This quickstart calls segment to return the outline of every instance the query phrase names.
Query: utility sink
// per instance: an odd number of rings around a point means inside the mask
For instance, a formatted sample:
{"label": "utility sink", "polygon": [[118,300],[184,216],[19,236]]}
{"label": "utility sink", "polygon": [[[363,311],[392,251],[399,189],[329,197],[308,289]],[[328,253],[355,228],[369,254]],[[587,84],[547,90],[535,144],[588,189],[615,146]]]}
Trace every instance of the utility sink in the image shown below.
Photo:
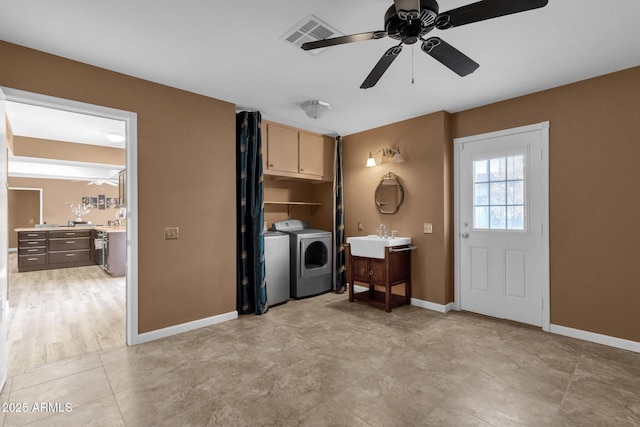
{"label": "utility sink", "polygon": [[370,258],[384,259],[387,248],[392,247],[407,245],[411,244],[411,237],[379,237],[376,235],[370,235],[366,236],[348,237],[347,242],[350,246],[351,255]]}

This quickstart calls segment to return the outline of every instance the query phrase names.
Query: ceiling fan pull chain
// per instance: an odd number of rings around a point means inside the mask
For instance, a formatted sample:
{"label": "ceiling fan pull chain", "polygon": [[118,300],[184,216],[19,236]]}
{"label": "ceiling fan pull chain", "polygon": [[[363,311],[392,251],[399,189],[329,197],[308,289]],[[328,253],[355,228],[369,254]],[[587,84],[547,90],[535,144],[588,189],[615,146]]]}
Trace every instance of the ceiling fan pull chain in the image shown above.
{"label": "ceiling fan pull chain", "polygon": [[415,50],[414,49],[415,45],[412,45],[412,59],[411,76],[412,74],[411,84],[414,84],[414,54]]}

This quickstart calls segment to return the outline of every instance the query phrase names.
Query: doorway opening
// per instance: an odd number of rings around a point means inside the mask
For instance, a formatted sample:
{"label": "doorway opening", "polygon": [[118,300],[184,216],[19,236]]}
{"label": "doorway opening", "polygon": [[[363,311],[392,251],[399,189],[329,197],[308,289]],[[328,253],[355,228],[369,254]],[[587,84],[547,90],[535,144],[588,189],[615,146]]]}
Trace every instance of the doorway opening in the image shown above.
{"label": "doorway opening", "polygon": [[[108,230],[121,236],[124,273],[115,277],[100,265],[23,272],[17,273],[17,251],[10,254],[8,286],[9,290],[9,360],[28,359],[27,365],[13,367],[20,370],[83,354],[138,342],[137,322],[137,119],[134,113],[6,88],[2,88],[8,103],[51,110],[52,112],[121,123],[126,146],[123,164],[118,169],[126,170],[127,179],[113,179],[113,164],[106,166],[99,161],[93,163],[86,156],[93,148],[92,144],[54,138],[50,155],[45,153],[18,156],[19,168],[13,170],[10,162],[16,158],[10,151],[8,181],[24,182],[28,179],[24,169],[29,162],[36,163],[44,176],[36,177],[52,185],[41,190],[39,218],[22,219],[27,224],[10,225],[9,236],[17,236],[14,228],[23,229],[29,226],[59,233],[57,226],[73,226],[91,235],[86,238],[91,244],[92,259],[105,259],[97,254],[105,248],[97,248],[97,226],[114,227]],[[14,316],[28,305],[32,313],[38,312],[47,326],[34,328],[34,324],[22,323],[12,324]],[[36,290],[39,285],[46,290],[25,299],[12,298],[12,290],[31,286]],[[89,219],[91,212],[82,218],[75,217],[72,206],[87,206],[95,212],[94,220]],[[75,146],[80,149],[65,159],[56,148],[66,144],[67,148]],[[20,339],[21,334],[29,337],[25,345],[11,345],[12,339]],[[57,176],[53,166],[68,173],[66,177]],[[126,193],[126,216],[120,203]],[[101,316],[101,309],[107,309],[112,313]],[[19,138],[21,134],[14,129],[14,138]],[[118,312],[119,319],[114,320],[113,312]],[[101,330],[93,327],[102,322]],[[55,211],[64,209],[64,214]],[[54,295],[65,296],[59,299]]]}

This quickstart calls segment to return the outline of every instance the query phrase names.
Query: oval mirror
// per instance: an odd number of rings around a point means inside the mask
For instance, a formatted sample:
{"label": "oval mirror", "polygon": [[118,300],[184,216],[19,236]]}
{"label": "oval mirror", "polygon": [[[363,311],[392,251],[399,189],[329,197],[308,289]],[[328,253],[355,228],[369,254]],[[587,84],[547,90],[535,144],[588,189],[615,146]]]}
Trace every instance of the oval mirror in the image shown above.
{"label": "oval mirror", "polygon": [[378,211],[383,214],[393,214],[397,213],[404,200],[404,191],[398,176],[391,172],[389,172],[383,176],[375,191],[375,201]]}

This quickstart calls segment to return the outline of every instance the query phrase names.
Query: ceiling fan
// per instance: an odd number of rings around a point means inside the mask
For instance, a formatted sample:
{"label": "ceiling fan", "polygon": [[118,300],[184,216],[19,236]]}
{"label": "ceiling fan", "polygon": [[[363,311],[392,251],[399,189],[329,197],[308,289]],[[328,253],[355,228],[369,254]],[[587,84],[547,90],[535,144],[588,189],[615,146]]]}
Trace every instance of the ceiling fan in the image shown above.
{"label": "ceiling fan", "polygon": [[384,30],[348,35],[305,43],[301,46],[304,51],[354,42],[389,37],[401,41],[398,45],[388,48],[359,88],[366,89],[374,86],[401,52],[404,44],[409,45],[422,41],[421,50],[437,60],[460,76],[463,77],[473,72],[479,67],[477,63],[439,37],[424,37],[435,28],[443,30],[485,20],[526,11],[546,6],[549,0],[485,0],[440,13],[437,0],[394,0],[394,5],[387,10],[384,19]]}

